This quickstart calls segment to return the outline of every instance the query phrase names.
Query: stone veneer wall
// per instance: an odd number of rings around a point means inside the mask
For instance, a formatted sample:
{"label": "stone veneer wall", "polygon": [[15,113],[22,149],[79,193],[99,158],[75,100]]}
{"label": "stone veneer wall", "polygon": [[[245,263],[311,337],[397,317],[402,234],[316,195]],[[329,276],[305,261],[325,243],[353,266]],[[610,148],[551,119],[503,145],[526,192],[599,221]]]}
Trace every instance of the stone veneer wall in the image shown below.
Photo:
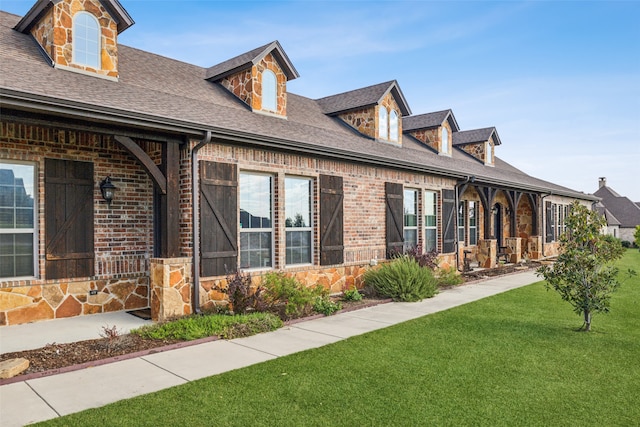
{"label": "stone veneer wall", "polygon": [[412,136],[437,152],[442,153],[442,146],[443,142],[442,137],[442,129],[446,128],[450,137],[448,143],[448,150],[449,156],[452,151],[452,144],[451,140],[452,130],[447,120],[440,126],[428,129],[421,129],[409,132]]}
{"label": "stone veneer wall", "polygon": [[480,143],[474,143],[470,144],[458,145],[456,146],[486,164],[493,165],[494,163],[493,153],[494,151],[492,142],[490,143],[491,151],[488,155],[489,155],[489,161],[485,160],[487,155],[485,148],[485,143],[484,142]]}
{"label": "stone veneer wall", "polygon": [[355,110],[344,113],[338,115],[339,118],[362,134],[374,139],[377,138],[378,121],[377,108],[375,107],[366,108]]}
{"label": "stone veneer wall", "polygon": [[[251,68],[232,75],[220,80],[220,84],[229,90],[236,96],[256,111],[267,111],[282,116],[286,117],[287,113],[286,107],[287,95],[286,88],[287,78],[273,55],[269,53],[259,62]],[[267,69],[270,70],[276,75],[277,85],[277,111],[270,111],[262,109],[262,72]]]}
{"label": "stone veneer wall", "polygon": [[[148,307],[149,259],[153,251],[153,185],[146,173],[116,141],[107,136],[59,128],[38,126],[3,120],[0,124],[0,161],[14,161],[32,164],[36,169],[36,202],[37,220],[36,224],[37,242],[37,277],[14,280],[7,278],[0,279],[0,324],[14,324],[28,321]],[[54,280],[46,280],[44,236],[45,225],[44,210],[44,158],[52,158],[92,162],[94,166],[94,223],[95,277]],[[109,174],[117,188],[116,197],[109,208],[101,196],[99,184]],[[159,145],[151,142],[140,142],[141,147],[154,158],[158,157]],[[98,295],[90,295],[90,290],[98,291]]]}
{"label": "stone veneer wall", "polygon": [[[32,35],[49,55],[56,65],[65,66],[116,78],[118,77],[117,33],[117,24],[98,0],[72,0],[55,3],[46,13],[43,17],[31,30]],[[80,11],[90,12],[98,21],[101,28],[101,38],[100,57],[101,69],[97,70],[83,65],[73,63],[73,16]]]}

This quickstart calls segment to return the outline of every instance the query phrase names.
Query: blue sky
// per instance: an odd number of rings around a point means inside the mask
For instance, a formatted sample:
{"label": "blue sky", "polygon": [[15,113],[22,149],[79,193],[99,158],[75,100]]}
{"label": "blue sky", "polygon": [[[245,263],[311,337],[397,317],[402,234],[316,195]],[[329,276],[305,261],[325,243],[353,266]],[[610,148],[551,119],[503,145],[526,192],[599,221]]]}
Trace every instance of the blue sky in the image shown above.
{"label": "blue sky", "polygon": [[[314,99],[394,79],[398,82],[414,115],[451,108],[462,130],[496,126],[502,141],[495,154],[531,175],[581,191],[595,192],[599,176],[606,176],[609,187],[640,203],[640,1],[413,1],[409,2],[331,1],[197,1],[119,0],[137,23],[122,34],[118,42],[202,66],[211,66],[273,40],[279,40],[301,77],[289,83],[288,90]],[[23,15],[34,2],[0,0],[1,9]]]}

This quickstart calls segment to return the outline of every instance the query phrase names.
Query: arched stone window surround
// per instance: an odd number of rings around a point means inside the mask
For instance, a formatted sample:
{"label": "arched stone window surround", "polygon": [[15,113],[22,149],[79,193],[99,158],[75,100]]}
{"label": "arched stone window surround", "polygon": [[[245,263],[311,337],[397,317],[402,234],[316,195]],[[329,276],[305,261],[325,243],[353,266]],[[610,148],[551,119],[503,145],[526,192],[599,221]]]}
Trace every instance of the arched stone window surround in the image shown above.
{"label": "arched stone window surround", "polygon": [[262,109],[270,111],[277,111],[277,79],[275,73],[269,69],[265,69],[262,73]]}
{"label": "arched stone window surround", "polygon": [[397,142],[399,137],[399,126],[398,113],[394,110],[392,109],[389,115],[389,139],[392,141]]}
{"label": "arched stone window surround", "polygon": [[73,30],[72,34],[73,40],[73,63],[90,67],[97,70],[100,69],[101,57],[100,52],[101,32],[99,23],[95,16],[90,13],[84,11],[80,11],[73,16]]}

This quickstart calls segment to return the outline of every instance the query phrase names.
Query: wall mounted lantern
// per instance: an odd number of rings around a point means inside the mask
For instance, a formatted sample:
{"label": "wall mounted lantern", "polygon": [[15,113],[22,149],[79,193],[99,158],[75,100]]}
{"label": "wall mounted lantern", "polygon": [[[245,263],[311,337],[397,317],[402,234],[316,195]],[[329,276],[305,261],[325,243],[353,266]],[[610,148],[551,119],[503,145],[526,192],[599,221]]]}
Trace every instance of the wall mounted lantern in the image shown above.
{"label": "wall mounted lantern", "polygon": [[116,188],[114,184],[112,184],[111,179],[108,175],[100,184],[100,188],[102,195],[103,199],[107,202],[109,209],[113,199]]}
{"label": "wall mounted lantern", "polygon": [[495,215],[498,213],[499,209],[500,208],[496,205],[495,204],[491,210],[491,212],[494,216]]}

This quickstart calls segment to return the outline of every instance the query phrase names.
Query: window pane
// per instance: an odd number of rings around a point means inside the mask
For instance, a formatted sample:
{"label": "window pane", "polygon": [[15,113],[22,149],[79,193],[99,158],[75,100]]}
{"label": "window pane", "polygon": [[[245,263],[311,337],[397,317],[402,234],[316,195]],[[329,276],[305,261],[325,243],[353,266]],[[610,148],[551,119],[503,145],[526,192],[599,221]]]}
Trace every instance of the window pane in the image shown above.
{"label": "window pane", "polygon": [[264,70],[262,74],[262,109],[266,110],[275,111],[277,110],[277,80],[275,75],[272,71],[268,70]]}
{"label": "window pane", "polygon": [[406,250],[415,247],[417,244],[417,229],[405,229],[404,232],[404,249]]}
{"label": "window pane", "polygon": [[413,227],[417,226],[417,190],[404,190],[404,223],[405,227]]}
{"label": "window pane", "polygon": [[389,130],[390,140],[394,141],[398,141],[399,128],[398,119],[398,115],[395,110],[390,111],[389,122]]}
{"label": "window pane", "polygon": [[388,115],[386,107],[380,106],[379,109],[379,137],[382,139],[388,139]]}
{"label": "window pane", "polygon": [[272,200],[271,196],[272,180],[272,176],[262,175],[246,174],[240,173],[240,225],[242,229],[259,228],[271,228],[272,220]]}
{"label": "window pane", "polygon": [[241,245],[240,256],[240,260],[241,268],[260,268],[271,267],[272,263],[271,237],[272,233],[270,232],[243,232],[240,236]]}
{"label": "window pane", "polygon": [[285,179],[285,225],[287,228],[300,227],[311,227],[311,180],[304,178],[291,178],[289,177]]}
{"label": "window pane", "polygon": [[445,154],[449,153],[448,152],[448,148],[449,144],[448,142],[449,140],[448,135],[448,131],[447,129],[443,127],[442,132],[442,145],[441,152]]}
{"label": "window pane", "polygon": [[91,15],[85,12],[79,12],[74,16],[73,33],[73,61],[77,63],[98,69],[100,65],[99,57],[100,45],[100,31],[97,20]]}
{"label": "window pane", "polygon": [[425,232],[425,250],[428,251],[436,250],[436,236],[437,234],[436,229],[427,229]]}
{"label": "window pane", "polygon": [[0,208],[0,228],[15,228],[15,215],[14,217],[15,212],[14,209]]}
{"label": "window pane", "polygon": [[33,253],[33,234],[29,233],[23,234],[4,234],[0,235],[0,277],[10,277],[31,276],[34,274]]}
{"label": "window pane", "polygon": [[286,250],[286,264],[292,264],[311,263],[311,249],[310,245],[311,239],[311,231],[286,231],[286,238],[287,245]]}

